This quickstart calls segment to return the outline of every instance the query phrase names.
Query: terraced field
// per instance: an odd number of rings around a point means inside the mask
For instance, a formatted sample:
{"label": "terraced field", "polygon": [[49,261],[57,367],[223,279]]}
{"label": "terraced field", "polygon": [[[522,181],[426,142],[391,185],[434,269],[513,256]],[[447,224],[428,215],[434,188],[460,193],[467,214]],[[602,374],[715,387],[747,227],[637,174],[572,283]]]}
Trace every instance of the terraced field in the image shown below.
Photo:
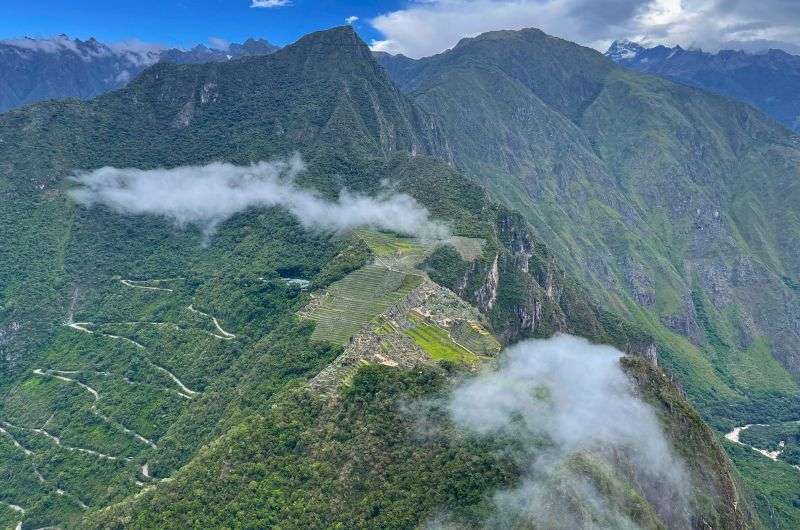
{"label": "terraced field", "polygon": [[403,331],[434,360],[445,360],[457,363],[472,365],[478,363],[478,357],[473,353],[453,341],[446,331],[437,326],[425,323],[419,323],[414,328]]}
{"label": "terraced field", "polygon": [[[404,298],[425,280],[426,276],[416,267],[434,247],[416,240],[368,230],[359,230],[354,233],[367,244],[375,257],[373,263],[353,272],[331,286],[303,314],[317,322],[312,337],[315,340],[347,345],[352,337],[393,305]],[[474,364],[479,355],[492,356],[500,350],[500,344],[483,327],[468,319],[456,318],[444,326],[448,329],[427,320],[416,322],[413,330],[406,334],[435,360],[442,359]],[[473,259],[479,255],[484,242],[480,239],[452,238],[467,258]],[[461,312],[457,307],[449,307],[453,312],[450,319]],[[445,298],[437,297],[435,303],[441,303]]]}
{"label": "terraced field", "polygon": [[312,340],[327,341],[345,346],[353,335],[392,305],[406,296],[421,283],[421,276],[392,270],[380,264],[372,264],[361,268],[335,283],[327,290],[319,302],[308,315],[317,324],[312,335]]}
{"label": "terraced field", "polygon": [[381,257],[397,255],[421,258],[427,248],[420,243],[412,239],[399,237],[391,234],[367,230],[358,230],[353,233],[365,242],[376,256]]}
{"label": "terraced field", "polygon": [[459,321],[453,325],[450,334],[453,340],[464,347],[478,355],[496,355],[501,349],[501,345],[493,335],[476,322],[472,321]]}

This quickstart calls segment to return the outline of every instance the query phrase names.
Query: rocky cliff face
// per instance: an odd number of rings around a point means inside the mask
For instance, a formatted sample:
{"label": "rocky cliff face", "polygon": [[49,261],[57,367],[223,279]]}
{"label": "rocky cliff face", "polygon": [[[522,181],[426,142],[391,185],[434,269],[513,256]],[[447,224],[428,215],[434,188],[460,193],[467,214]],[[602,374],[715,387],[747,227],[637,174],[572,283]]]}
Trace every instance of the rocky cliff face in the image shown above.
{"label": "rocky cliff face", "polygon": [[474,305],[487,316],[494,332],[503,343],[508,344],[530,337],[547,337],[560,332],[577,334],[601,342],[610,343],[629,353],[646,359],[653,365],[657,364],[656,347],[651,336],[597,306],[574,279],[558,265],[557,258],[535,236],[520,214],[499,208],[494,211],[493,233],[480,258],[467,262],[460,258],[456,252],[439,249],[427,261],[428,271],[432,278],[449,288]]}

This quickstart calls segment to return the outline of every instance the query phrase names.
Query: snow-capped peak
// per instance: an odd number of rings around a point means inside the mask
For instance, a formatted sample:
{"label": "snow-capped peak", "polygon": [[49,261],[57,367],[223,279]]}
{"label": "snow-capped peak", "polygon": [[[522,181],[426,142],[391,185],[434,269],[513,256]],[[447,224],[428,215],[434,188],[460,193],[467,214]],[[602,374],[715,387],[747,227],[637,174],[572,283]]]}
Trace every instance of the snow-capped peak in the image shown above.
{"label": "snow-capped peak", "polygon": [[625,39],[623,40],[615,40],[606,52],[605,55],[616,62],[623,60],[627,60],[635,58],[639,53],[645,50],[645,48],[639,44],[629,40]]}

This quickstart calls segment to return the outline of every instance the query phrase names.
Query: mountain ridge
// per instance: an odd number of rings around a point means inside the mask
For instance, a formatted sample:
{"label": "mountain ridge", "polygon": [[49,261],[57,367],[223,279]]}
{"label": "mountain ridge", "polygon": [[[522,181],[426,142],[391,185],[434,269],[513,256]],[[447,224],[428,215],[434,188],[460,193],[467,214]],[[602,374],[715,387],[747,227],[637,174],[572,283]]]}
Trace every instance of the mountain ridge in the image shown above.
{"label": "mountain ridge", "polygon": [[[193,526],[238,525],[240,517],[270,525],[284,518],[314,526],[346,519],[391,527],[419,524],[444,505],[478,526],[487,516],[486,487],[511,485],[520,471],[489,443],[445,431],[450,448],[443,452],[439,440],[421,445],[412,420],[396,409],[395,400],[425,396],[470,371],[462,362],[426,360],[418,371],[393,367],[397,344],[417,352],[463,352],[449,337],[488,340],[474,327],[443,323],[462,317],[450,307],[403,300],[398,317],[380,312],[384,298],[367,308],[380,318],[362,331],[389,348],[344,378],[330,402],[303,391],[307,382],[345,353],[340,345],[312,341],[314,325],[297,317],[302,311],[330,319],[357,303],[311,312],[312,296],[290,280],[304,279],[328,300],[352,296],[352,289],[385,289],[387,297],[404,296],[424,272],[472,304],[504,343],[571,330],[646,358],[627,366],[658,411],[691,443],[670,442],[691,462],[697,523],[709,520],[722,527],[743,527],[754,517],[722,449],[673,384],[655,368],[648,334],[595,305],[517,213],[489,200],[481,187],[425,152],[437,150],[425,117],[394,87],[351,28],[313,34],[272,55],[204,65],[156,64],[125,88],[92,100],[42,103],[0,115],[0,137],[8,148],[0,157],[3,227],[21,251],[0,257],[4,294],[2,318],[4,347],[1,415],[30,455],[0,437],[12,493],[29,495],[25,525],[151,526],[179,520]],[[420,246],[391,234],[335,238],[303,229],[284,209],[252,208],[221,224],[206,248],[199,229],[181,229],[153,216],[122,216],[107,208],[78,206],[70,197],[72,171],[112,166],[149,169],[224,160],[240,165],[285,156],[293,150],[303,155],[308,169],[297,181],[333,198],[342,189],[379,194],[386,186],[414,197],[479,252],[447,246],[434,250],[417,271],[405,272],[402,257]],[[654,525],[669,518],[623,469],[583,462],[592,479],[611,485],[611,505]],[[51,432],[67,445],[121,458],[114,461],[55,445],[34,429]],[[122,430],[110,431],[103,415],[153,443],[152,447]],[[399,504],[393,501],[402,483],[414,496]],[[382,465],[377,476],[362,455],[372,454]],[[351,479],[340,485],[341,469]],[[331,497],[314,495],[322,487]]]}
{"label": "mountain ridge", "polygon": [[133,79],[145,68],[160,61],[182,63],[225,61],[247,56],[269,54],[279,48],[262,39],[249,39],[241,44],[232,42],[226,50],[213,49],[200,44],[188,50],[135,43],[103,43],[91,38],[84,41],[60,35],[50,39],[36,39],[28,38],[0,40],[0,112],[42,100],[73,97],[87,99],[123,86]]}
{"label": "mountain ridge", "polygon": [[756,54],[740,50],[725,49],[712,53],[697,49],[687,50],[677,46],[671,48],[663,45],[646,47],[636,43],[615,41],[606,52],[607,56],[622,66],[639,72],[648,73],[715,92],[750,104],[796,132],[800,131],[800,103],[796,97],[800,84],[800,57],[779,49],[770,49]]}
{"label": "mountain ridge", "polygon": [[[594,281],[616,293],[631,292],[640,305],[654,307],[674,286],[684,283],[671,314],[662,314],[663,322],[702,344],[697,303],[690,300],[694,275],[705,273],[707,286],[719,274],[712,262],[733,251],[733,238],[739,238],[743,227],[718,227],[733,234],[727,239],[710,239],[702,230],[720,223],[723,207],[716,189],[699,196],[695,189],[717,179],[741,195],[748,185],[755,185],[750,196],[776,205],[763,207],[789,216],[768,229],[765,225],[749,244],[760,269],[771,267],[771,288],[785,296],[793,296],[781,277],[796,275],[799,261],[786,237],[791,237],[794,213],[786,199],[796,187],[790,161],[797,156],[795,138],[748,107],[686,87],[628,74],[597,52],[531,32],[495,34],[494,39],[505,36],[514,46],[492,48],[486,40],[470,41],[438,56],[406,64],[401,73],[390,64],[386,71],[399,77],[396,81],[425,111],[445,122],[442,127],[450,141],[445,157],[524,213],[570,266],[581,262]],[[742,159],[763,165],[746,171],[772,175],[765,183],[740,176]],[[779,359],[792,371],[791,346],[782,346],[771,337]],[[704,266],[681,271],[684,251],[695,253]],[[764,166],[761,148],[787,158],[774,167]],[[793,342],[782,323],[769,332]],[[590,215],[584,204],[589,199],[602,206]],[[561,60],[548,63],[539,58],[565,53]],[[687,224],[686,214],[710,218]],[[763,186],[785,189],[784,194],[765,192]],[[607,227],[606,235],[598,239],[594,227]],[[754,298],[748,295],[740,303],[752,308]],[[772,320],[754,316],[746,324]],[[604,237],[616,250],[602,249]],[[717,294],[716,308],[728,304]],[[592,71],[595,78],[586,84],[583,77]],[[649,208],[671,213],[666,219]],[[725,250],[705,250],[724,243]],[[544,92],[540,87],[544,79],[550,84]],[[620,299],[610,303],[631,307]],[[687,236],[698,239],[687,247]],[[630,110],[617,108],[623,100]],[[510,177],[499,179],[497,170]],[[729,325],[739,327],[739,318]],[[669,183],[660,176],[670,174]]]}

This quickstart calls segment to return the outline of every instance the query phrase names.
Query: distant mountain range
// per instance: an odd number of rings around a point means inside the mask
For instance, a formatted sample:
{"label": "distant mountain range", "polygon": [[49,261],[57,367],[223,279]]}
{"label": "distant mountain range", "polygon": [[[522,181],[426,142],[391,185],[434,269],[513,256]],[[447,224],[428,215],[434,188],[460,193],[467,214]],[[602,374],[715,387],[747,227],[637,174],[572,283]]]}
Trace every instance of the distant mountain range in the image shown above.
{"label": "distant mountain range", "polygon": [[649,48],[630,41],[615,41],[605,55],[623,66],[637,71],[653,74],[723,94],[751,104],[793,130],[800,131],[800,57],[777,49],[756,53],[740,50],[722,50],[716,53],[710,53],[699,50],[687,50],[677,46],[671,48],[661,45]]}
{"label": "distant mountain range", "polygon": [[184,63],[200,63],[224,61],[245,56],[262,55],[274,52],[278,47],[262,39],[249,39],[242,44],[234,43],[224,50],[199,45],[187,50],[172,48],[160,48],[139,43],[116,44],[106,44],[92,38],[88,40],[72,39],[64,35],[46,39],[25,38],[0,41],[0,112],[41,100],[75,97],[86,99],[123,86],[138,75],[144,68],[158,62]]}

